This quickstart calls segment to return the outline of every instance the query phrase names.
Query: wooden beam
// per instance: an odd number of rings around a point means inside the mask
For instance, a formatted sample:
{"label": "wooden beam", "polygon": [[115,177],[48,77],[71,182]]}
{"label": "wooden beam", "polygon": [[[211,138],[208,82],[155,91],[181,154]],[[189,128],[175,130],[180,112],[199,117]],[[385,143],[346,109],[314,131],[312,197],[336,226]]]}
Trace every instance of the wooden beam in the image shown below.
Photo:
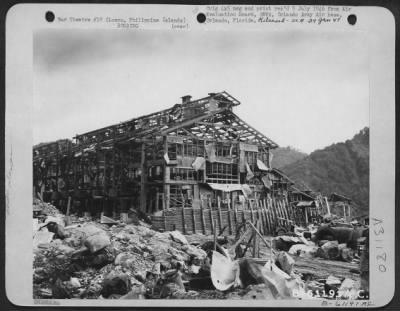
{"label": "wooden beam", "polygon": [[147,201],[146,194],[146,187],[147,175],[145,163],[145,155],[146,157],[145,149],[145,145],[146,144],[142,143],[141,148],[141,174],[140,193],[140,209],[142,212],[146,212],[146,206],[147,204],[146,199]]}
{"label": "wooden beam", "polygon": [[161,135],[165,135],[177,129],[193,124],[202,120],[205,118],[207,118],[211,117],[216,114],[222,111],[226,110],[225,107],[224,109],[220,109],[213,112],[202,115],[196,118],[195,118],[181,122],[170,128],[165,130],[161,131]]}

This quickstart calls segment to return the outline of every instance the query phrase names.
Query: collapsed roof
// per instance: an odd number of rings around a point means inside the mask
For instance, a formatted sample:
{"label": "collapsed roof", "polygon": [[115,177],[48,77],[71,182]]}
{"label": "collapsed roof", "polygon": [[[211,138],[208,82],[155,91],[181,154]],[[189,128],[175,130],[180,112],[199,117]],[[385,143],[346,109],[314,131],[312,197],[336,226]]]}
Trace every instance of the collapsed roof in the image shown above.
{"label": "collapsed roof", "polygon": [[104,144],[108,144],[116,142],[139,141],[152,137],[181,134],[185,136],[192,136],[197,139],[212,139],[243,142],[250,142],[271,148],[275,148],[279,146],[270,139],[252,127],[232,112],[232,108],[240,104],[240,102],[228,93],[224,91],[217,93],[209,93],[207,97],[191,101],[191,97],[187,95],[182,97],[182,104],[176,104],[170,108],[103,128],[78,135],[75,138],[78,145]]}

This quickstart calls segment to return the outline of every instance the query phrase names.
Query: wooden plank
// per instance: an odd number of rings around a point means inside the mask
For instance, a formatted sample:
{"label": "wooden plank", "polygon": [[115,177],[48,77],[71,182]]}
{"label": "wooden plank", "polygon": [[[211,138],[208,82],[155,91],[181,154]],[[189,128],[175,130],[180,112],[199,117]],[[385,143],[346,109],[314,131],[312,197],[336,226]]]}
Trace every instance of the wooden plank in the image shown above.
{"label": "wooden plank", "polygon": [[292,224],[291,221],[291,219],[288,212],[286,203],[284,202],[286,201],[282,201],[282,207],[288,224]]}
{"label": "wooden plank", "polygon": [[[141,148],[141,172],[140,191],[140,209],[142,212],[146,212],[147,204],[146,199],[147,201],[146,185],[147,177],[145,165],[145,145],[146,144],[142,143]],[[106,163],[104,163],[104,164],[106,168]]]}
{"label": "wooden plank", "polygon": [[273,211],[275,215],[275,220],[278,226],[281,226],[280,214],[279,216],[277,206],[277,201],[274,199],[272,202],[273,207]]}
{"label": "wooden plank", "polygon": [[234,209],[234,213],[235,227],[235,232],[237,231],[238,223],[237,209],[235,205]]}
{"label": "wooden plank", "polygon": [[278,199],[276,202],[276,208],[278,216],[280,221],[280,225],[283,226],[285,225],[285,223],[283,215],[281,209],[280,202]]}
{"label": "wooden plank", "polygon": [[196,234],[196,225],[195,216],[195,212],[193,208],[191,210],[192,214],[193,228],[193,233]]}
{"label": "wooden plank", "polygon": [[184,234],[188,233],[186,231],[185,216],[185,212],[183,207],[182,210],[182,220],[183,234]]}
{"label": "wooden plank", "polygon": [[279,201],[277,202],[279,211],[282,219],[282,225],[286,225],[285,226],[287,225],[287,221],[285,220],[287,220],[283,211],[283,210],[282,206],[281,201]]}
{"label": "wooden plank", "polygon": [[204,215],[204,211],[201,203],[201,209],[200,207],[201,214],[202,230],[203,234],[206,234],[205,220]]}
{"label": "wooden plank", "polygon": [[266,216],[268,227],[268,233],[271,234],[272,234],[272,220],[271,222],[269,211],[267,207],[267,203],[265,199],[263,201],[264,212],[265,210]]}
{"label": "wooden plank", "polygon": [[232,225],[231,212],[229,208],[227,213],[228,217],[228,224],[229,234],[232,234],[233,230],[232,232]]}
{"label": "wooden plank", "polygon": [[[253,243],[253,250],[252,254],[253,258],[257,258],[259,253],[259,237],[254,231],[253,234],[253,239],[252,237]],[[259,227],[259,220],[257,220],[255,225],[258,229]]]}
{"label": "wooden plank", "polygon": [[272,231],[273,233],[276,227],[277,227],[276,216],[275,211],[274,213],[273,199],[272,199],[268,201],[269,203],[269,209],[271,218],[272,226]]}
{"label": "wooden plank", "polygon": [[242,221],[244,224],[244,228],[246,231],[246,220],[245,211],[243,208],[242,213]]}
{"label": "wooden plank", "polygon": [[219,224],[219,230],[221,230],[223,226],[222,219],[221,210],[219,205],[217,209]]}
{"label": "wooden plank", "polygon": [[249,204],[251,216],[251,222],[254,223],[255,222],[253,212],[253,208],[252,203],[253,202],[249,201]]}
{"label": "wooden plank", "polygon": [[156,211],[160,210],[159,209],[159,192],[157,192],[156,195]]}
{"label": "wooden plank", "polygon": [[216,231],[214,218],[212,213],[212,209],[209,209],[211,224],[211,228],[212,232],[211,233],[217,232]]}
{"label": "wooden plank", "polygon": [[263,227],[263,234],[266,235],[268,230],[267,227],[267,222],[266,218],[265,211],[262,200],[260,200],[259,203],[261,211],[260,210],[261,214]]}
{"label": "wooden plank", "polygon": [[262,220],[260,208],[258,199],[255,200],[255,201],[257,216],[257,220],[260,225],[261,229],[260,233],[264,234],[264,229],[262,225]]}

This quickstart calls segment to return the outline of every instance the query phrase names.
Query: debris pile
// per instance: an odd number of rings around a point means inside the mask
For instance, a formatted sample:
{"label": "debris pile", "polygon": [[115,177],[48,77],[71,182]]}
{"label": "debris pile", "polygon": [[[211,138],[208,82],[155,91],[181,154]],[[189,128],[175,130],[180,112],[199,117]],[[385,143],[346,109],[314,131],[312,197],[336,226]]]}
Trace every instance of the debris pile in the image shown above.
{"label": "debris pile", "polygon": [[49,203],[47,203],[37,198],[33,198],[33,211],[35,216],[38,215],[46,215],[55,216],[61,214],[61,212],[53,205]]}
{"label": "debris pile", "polygon": [[[289,299],[337,298],[339,293],[346,299],[357,299],[360,292],[360,271],[351,272],[349,267],[356,268],[360,259],[357,249],[361,236],[358,232],[341,228],[320,227],[297,230],[292,234],[267,239],[258,231],[259,223],[253,224],[249,222],[244,234],[235,236],[206,236],[201,234],[186,236],[178,231],[160,232],[152,230],[148,224],[139,220],[133,224],[127,224],[116,221],[79,221],[70,225],[69,218],[59,213],[55,213],[41,222],[34,218],[33,239],[34,259],[33,268],[34,298],[69,299]],[[326,293],[326,297],[320,297],[321,293]]]}
{"label": "debris pile", "polygon": [[[93,222],[64,227],[65,237],[54,239],[55,235],[46,228],[37,229],[36,235],[46,232],[47,239],[35,242],[34,248],[34,292],[36,298],[115,298],[128,299],[133,296],[137,297],[158,298],[169,295],[177,289],[184,289],[181,276],[183,271],[188,271],[190,264],[194,262],[203,263],[207,256],[205,251],[188,243],[183,235],[178,232],[169,232],[161,233],[150,229],[143,223],[139,226],[119,224],[111,227]],[[61,228],[62,224],[56,224],[57,229]]]}

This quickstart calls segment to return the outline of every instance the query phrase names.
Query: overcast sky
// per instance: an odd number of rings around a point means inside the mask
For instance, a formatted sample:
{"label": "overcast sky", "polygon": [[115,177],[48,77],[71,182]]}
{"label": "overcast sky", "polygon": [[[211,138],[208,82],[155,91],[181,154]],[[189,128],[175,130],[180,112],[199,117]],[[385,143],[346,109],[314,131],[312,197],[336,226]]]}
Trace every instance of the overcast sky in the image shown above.
{"label": "overcast sky", "polygon": [[315,32],[187,32],[107,30],[47,30],[37,32],[34,37],[34,144],[64,138],[71,138],[75,135],[167,108],[179,102],[182,95],[191,94],[194,99],[206,96],[210,92],[226,91],[243,103],[233,109],[240,117],[281,146],[290,145],[307,153],[350,138],[369,123],[368,56],[366,36],[362,33],[336,32],[322,34]]}

